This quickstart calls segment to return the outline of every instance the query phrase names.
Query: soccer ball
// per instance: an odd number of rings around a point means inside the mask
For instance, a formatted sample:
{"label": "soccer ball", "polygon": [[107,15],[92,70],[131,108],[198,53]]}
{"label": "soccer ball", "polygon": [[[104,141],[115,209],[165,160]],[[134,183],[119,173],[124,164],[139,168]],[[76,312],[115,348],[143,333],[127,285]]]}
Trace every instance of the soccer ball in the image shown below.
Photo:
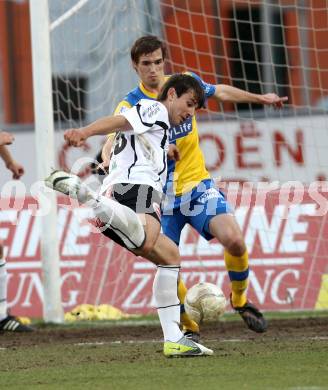
{"label": "soccer ball", "polygon": [[217,320],[224,312],[227,303],[224,294],[221,289],[217,286],[213,284],[209,283],[198,283],[191,287],[187,292],[184,305],[186,313],[188,314],[190,318],[198,323]]}

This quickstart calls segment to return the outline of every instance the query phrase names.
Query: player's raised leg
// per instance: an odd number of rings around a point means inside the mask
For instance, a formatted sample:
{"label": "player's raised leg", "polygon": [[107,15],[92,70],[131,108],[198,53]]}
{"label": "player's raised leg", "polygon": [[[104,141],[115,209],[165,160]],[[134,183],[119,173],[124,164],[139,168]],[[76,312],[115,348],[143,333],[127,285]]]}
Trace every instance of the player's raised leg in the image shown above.
{"label": "player's raised leg", "polygon": [[267,322],[260,311],[252,304],[247,301],[247,291],[249,270],[248,263],[248,254],[241,231],[233,215],[229,214],[220,214],[210,219],[209,228],[211,234],[218,239],[225,249],[224,256],[226,267],[230,278],[232,291],[231,296],[231,305],[240,315],[250,330],[260,333],[267,331]]}
{"label": "player's raised leg", "polygon": [[[161,235],[159,239],[160,225],[158,220],[150,215],[145,214],[138,216],[133,210],[113,200],[103,196],[97,196],[84,185],[77,176],[61,171],[54,171],[46,180],[46,185],[58,191],[69,195],[83,203],[89,204],[94,208],[96,216],[110,229],[114,229],[126,246],[136,254],[151,259],[150,255],[157,244],[156,252],[165,253],[166,263],[161,264],[161,259],[153,258],[158,267],[153,288],[154,296],[158,306],[158,312],[164,336],[164,355],[169,356],[196,356],[209,355],[214,352],[184,337],[179,327],[180,319],[180,304],[177,294],[177,287],[180,262],[180,258],[177,246],[169,239]],[[146,224],[141,225],[140,216]],[[118,234],[118,225],[121,230]]]}
{"label": "player's raised leg", "polygon": [[109,226],[116,231],[128,249],[133,250],[139,248],[144,244],[145,238],[145,231],[140,219],[136,217],[136,213],[128,207],[121,204],[107,197],[98,195],[89,189],[80,179],[77,175],[58,170],[51,173],[51,175],[45,179],[45,184],[49,187],[57,191],[70,196],[83,204],[87,204],[93,208],[95,215],[103,224],[104,229]]}

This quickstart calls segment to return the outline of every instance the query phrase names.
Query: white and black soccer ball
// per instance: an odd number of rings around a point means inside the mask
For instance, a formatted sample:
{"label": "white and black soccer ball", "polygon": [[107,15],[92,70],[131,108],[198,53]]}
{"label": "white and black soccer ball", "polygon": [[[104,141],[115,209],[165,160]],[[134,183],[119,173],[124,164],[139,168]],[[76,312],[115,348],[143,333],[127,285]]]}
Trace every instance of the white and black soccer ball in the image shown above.
{"label": "white and black soccer ball", "polygon": [[221,289],[217,286],[211,283],[204,282],[196,284],[190,288],[187,292],[184,305],[186,313],[188,314],[190,318],[198,323],[218,320],[218,319],[225,311],[227,303],[225,296]]}

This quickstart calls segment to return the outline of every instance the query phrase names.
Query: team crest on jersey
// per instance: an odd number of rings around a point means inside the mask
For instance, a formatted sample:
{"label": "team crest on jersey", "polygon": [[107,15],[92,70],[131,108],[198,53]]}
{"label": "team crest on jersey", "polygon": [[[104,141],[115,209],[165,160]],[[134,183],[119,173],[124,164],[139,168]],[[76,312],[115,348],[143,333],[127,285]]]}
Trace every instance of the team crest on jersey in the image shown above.
{"label": "team crest on jersey", "polygon": [[172,141],[183,137],[188,135],[192,130],[192,118],[188,118],[188,119],[181,124],[182,125],[177,125],[173,127],[170,128],[169,140]]}

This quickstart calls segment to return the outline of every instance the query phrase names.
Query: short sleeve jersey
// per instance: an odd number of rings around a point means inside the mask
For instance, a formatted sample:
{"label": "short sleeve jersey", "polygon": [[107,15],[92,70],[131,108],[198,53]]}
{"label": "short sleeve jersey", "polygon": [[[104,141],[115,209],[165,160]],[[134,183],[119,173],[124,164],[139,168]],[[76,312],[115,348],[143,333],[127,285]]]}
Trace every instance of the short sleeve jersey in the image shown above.
{"label": "short sleeve jersey", "polygon": [[[168,173],[167,182],[164,188],[164,192],[171,197],[177,196],[178,197],[190,191],[202,181],[211,178],[206,168],[204,157],[199,145],[199,138],[196,120],[195,116],[188,119],[182,124],[169,128],[169,142],[177,146],[180,153],[180,161],[169,160],[168,165]],[[145,89],[141,82],[138,87],[128,93],[122,101],[118,105],[114,114],[122,113],[128,108],[134,105],[141,99],[156,99],[157,95]],[[215,92],[215,85],[204,82],[199,76],[191,72],[185,72],[198,80],[204,91],[206,98],[213,96]],[[170,77],[171,76],[166,76],[166,80]]]}
{"label": "short sleeve jersey", "polygon": [[161,193],[166,180],[167,172],[168,130],[170,126],[167,109],[163,104],[157,101],[142,99],[136,105],[129,109],[123,110],[120,114],[126,118],[132,127],[132,130],[117,133],[112,149],[109,170],[109,174],[104,181],[103,186],[103,190],[114,184],[122,183],[141,184],[145,184],[151,186]]}

